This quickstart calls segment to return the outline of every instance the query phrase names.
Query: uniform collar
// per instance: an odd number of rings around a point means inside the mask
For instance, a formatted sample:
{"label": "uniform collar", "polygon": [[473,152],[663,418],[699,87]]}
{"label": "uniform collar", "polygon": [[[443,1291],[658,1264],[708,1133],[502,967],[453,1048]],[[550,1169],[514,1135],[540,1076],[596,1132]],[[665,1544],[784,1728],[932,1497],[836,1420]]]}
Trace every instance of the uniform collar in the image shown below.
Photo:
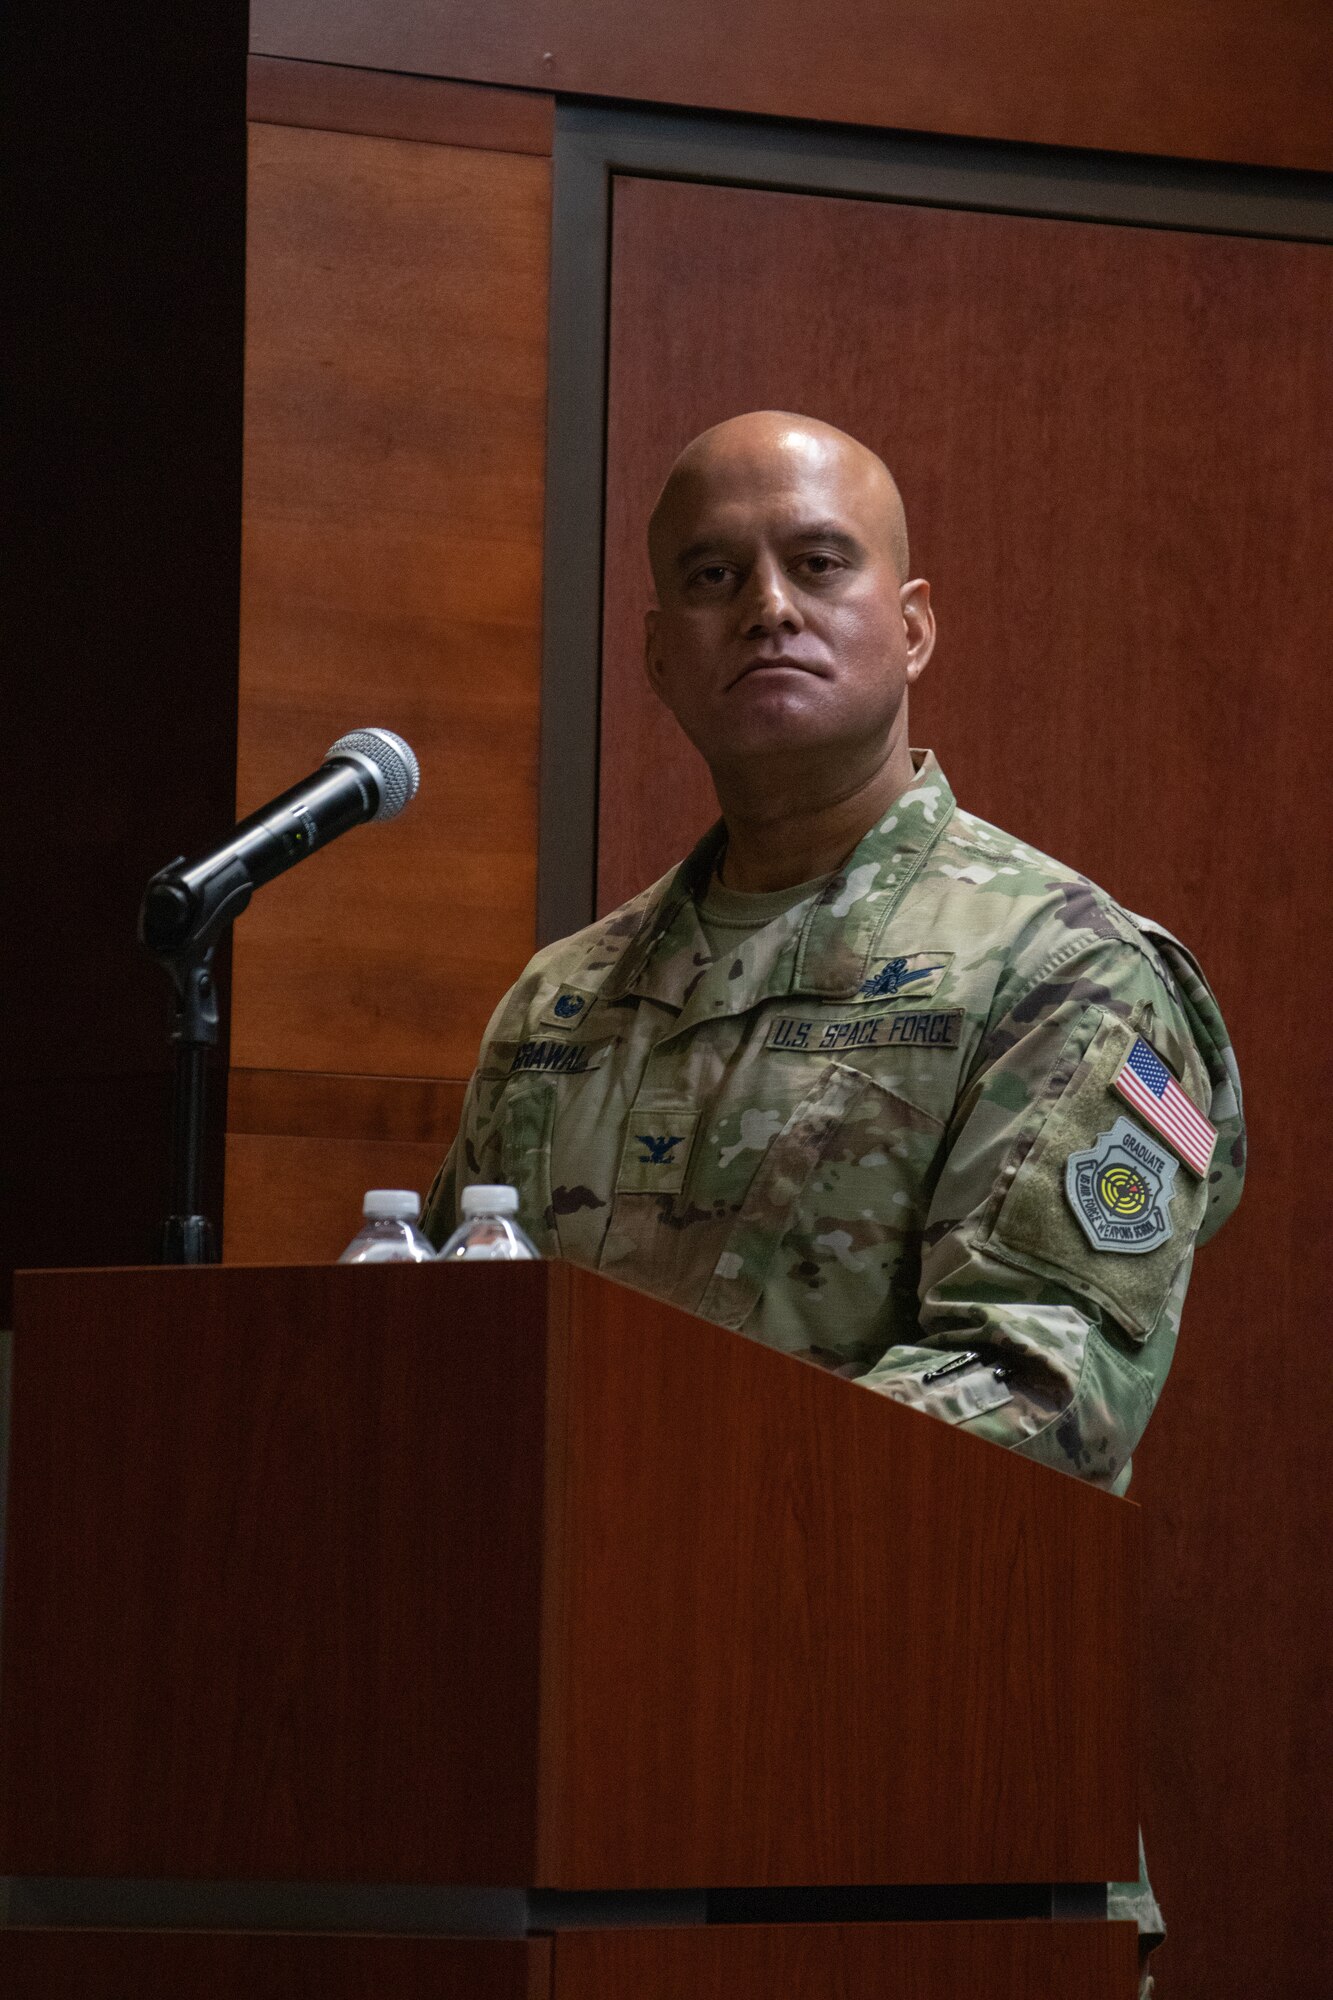
{"label": "uniform collar", "polygon": [[880,822],[870,829],[840,870],[830,880],[806,922],[796,959],[791,990],[846,998],[857,994],[866,980],[881,935],[907,887],[935,845],[955,811],[954,795],[932,751],[914,751],[915,778]]}
{"label": "uniform collar", "polygon": [[617,1000],[631,993],[664,1000],[680,1008],[697,967],[692,963],[701,954],[707,963],[707,944],[697,918],[695,897],[704,891],[725,845],[726,827],[720,820],[707,832],[647,905],[639,930],[602,986],[605,999]]}
{"label": "uniform collar", "polygon": [[[832,876],[804,922],[796,953],[781,952],[774,966],[774,992],[806,992],[832,997],[852,997],[860,991],[874,960],[876,942],[909,883],[944,830],[956,807],[952,791],[932,751],[914,751],[915,779],[880,822],[870,829],[840,870]],[[720,821],[707,832],[647,906],[637,932],[603,986],[604,997],[613,1001],[633,993],[683,1009],[710,956],[697,916],[695,898],[704,892],[725,843],[725,825]],[[747,1004],[758,996],[747,981]]]}

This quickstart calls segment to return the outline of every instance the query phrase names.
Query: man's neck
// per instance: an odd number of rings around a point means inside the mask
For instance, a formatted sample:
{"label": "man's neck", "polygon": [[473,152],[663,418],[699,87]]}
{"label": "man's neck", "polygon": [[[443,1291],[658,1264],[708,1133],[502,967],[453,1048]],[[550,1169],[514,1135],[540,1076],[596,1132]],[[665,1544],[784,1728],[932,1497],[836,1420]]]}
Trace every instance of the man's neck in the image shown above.
{"label": "man's neck", "polygon": [[877,769],[842,792],[832,785],[738,786],[717,781],[727,832],[727,845],[720,877],[726,888],[743,893],[769,893],[818,878],[836,870],[913,781],[915,772],[906,744],[897,745]]}

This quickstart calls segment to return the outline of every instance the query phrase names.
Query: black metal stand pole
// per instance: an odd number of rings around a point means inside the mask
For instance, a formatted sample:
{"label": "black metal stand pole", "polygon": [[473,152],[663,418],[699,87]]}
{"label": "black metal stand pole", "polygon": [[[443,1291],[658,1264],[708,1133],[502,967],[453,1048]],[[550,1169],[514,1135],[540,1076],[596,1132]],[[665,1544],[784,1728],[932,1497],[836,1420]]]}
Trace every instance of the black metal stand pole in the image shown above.
{"label": "black metal stand pole", "polygon": [[175,1047],[172,1185],[172,1210],[164,1224],[161,1261],[166,1264],[211,1264],[219,1261],[215,1235],[210,1219],[200,1211],[202,1158],[208,1050],[217,1044],[219,1028],[218,1000],[212,969],[214,946],[164,961],[175,990],[171,1039]]}

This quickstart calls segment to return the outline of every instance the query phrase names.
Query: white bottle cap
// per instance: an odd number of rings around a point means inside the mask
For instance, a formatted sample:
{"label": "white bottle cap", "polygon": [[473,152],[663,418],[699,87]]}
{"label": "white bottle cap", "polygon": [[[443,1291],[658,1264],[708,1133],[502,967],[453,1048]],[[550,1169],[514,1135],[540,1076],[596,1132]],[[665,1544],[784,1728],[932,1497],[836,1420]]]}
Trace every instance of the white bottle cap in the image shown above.
{"label": "white bottle cap", "polygon": [[461,1192],[460,1207],[464,1217],[486,1213],[504,1215],[517,1215],[519,1204],[518,1192],[513,1186],[499,1184],[476,1184],[467,1187]]}
{"label": "white bottle cap", "polygon": [[419,1216],[421,1207],[419,1195],[412,1190],[373,1189],[365,1193],[362,1212],[365,1217],[372,1219],[400,1219],[415,1222]]}

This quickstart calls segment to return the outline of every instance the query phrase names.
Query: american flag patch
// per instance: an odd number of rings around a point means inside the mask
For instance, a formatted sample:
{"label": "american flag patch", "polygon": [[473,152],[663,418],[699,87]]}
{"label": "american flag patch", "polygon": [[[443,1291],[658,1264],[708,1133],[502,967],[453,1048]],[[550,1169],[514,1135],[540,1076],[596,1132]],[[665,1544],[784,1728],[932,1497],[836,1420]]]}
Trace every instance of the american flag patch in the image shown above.
{"label": "american flag patch", "polygon": [[1149,1044],[1139,1036],[1123,1065],[1112,1079],[1112,1086],[1202,1179],[1208,1172],[1217,1137],[1217,1129],[1200,1113]]}

